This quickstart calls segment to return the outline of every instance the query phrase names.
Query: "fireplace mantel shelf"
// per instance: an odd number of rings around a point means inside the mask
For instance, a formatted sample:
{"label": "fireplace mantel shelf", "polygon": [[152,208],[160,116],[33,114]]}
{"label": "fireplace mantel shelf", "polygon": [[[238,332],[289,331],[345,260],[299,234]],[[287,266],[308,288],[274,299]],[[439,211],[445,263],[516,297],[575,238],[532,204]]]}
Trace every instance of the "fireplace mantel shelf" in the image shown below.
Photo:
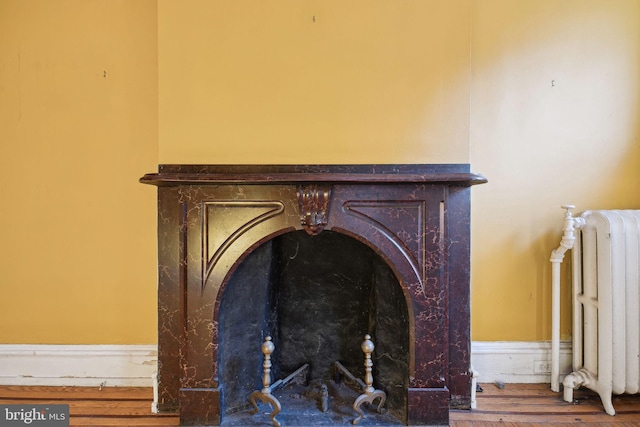
{"label": "fireplace mantel shelf", "polygon": [[373,183],[382,184],[387,183],[444,184],[462,186],[469,186],[486,183],[487,179],[482,175],[466,172],[462,173],[448,171],[452,167],[456,167],[460,165],[448,164],[426,165],[310,165],[299,166],[289,165],[160,165],[160,173],[149,173],[140,179],[141,183],[162,187],[184,185],[249,184],[282,184],[308,182],[337,184],[342,183],[356,184],[361,183]]}

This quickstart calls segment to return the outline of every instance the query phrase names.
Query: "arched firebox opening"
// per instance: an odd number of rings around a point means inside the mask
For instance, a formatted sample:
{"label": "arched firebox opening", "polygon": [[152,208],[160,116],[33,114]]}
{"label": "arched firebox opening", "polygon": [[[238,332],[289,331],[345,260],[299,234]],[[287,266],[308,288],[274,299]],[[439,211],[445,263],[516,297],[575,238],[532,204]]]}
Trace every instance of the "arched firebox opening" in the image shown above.
{"label": "arched firebox opening", "polygon": [[[367,412],[367,417],[379,417],[379,425],[407,424],[407,388],[409,384],[409,318],[406,300],[399,282],[388,264],[368,246],[350,236],[327,230],[313,237],[303,231],[295,231],[278,236],[260,245],[240,263],[225,286],[218,313],[218,359],[222,425],[262,425],[266,420],[258,415],[250,416],[249,398],[252,392],[262,388],[264,356],[260,347],[268,334],[276,348],[271,357],[271,377],[273,382],[286,377],[305,364],[309,365],[305,384],[282,389],[282,411],[278,418],[285,425],[296,424],[334,425],[350,421],[356,414],[351,407],[353,400],[343,396],[344,383],[336,383],[335,361],[339,362],[357,378],[365,379],[364,354],[360,346],[366,333],[370,335],[376,347],[372,356],[374,387],[386,393],[385,413],[381,416],[374,411]],[[318,391],[323,384],[327,386],[329,394],[325,408]]]}

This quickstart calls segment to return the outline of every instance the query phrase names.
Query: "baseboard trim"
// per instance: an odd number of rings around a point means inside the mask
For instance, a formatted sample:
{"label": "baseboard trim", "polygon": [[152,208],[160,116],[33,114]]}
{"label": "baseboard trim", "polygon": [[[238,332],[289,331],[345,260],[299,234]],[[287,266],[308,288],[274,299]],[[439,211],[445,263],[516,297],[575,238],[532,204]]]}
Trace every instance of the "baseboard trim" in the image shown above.
{"label": "baseboard trim", "polygon": [[[496,382],[511,383],[550,383],[551,359],[551,345],[550,341],[538,342],[491,342],[473,341],[471,347],[473,370],[477,372],[477,383],[492,383]],[[571,372],[572,358],[571,341],[561,341],[560,346],[560,374],[561,378]]]}
{"label": "baseboard trim", "polygon": [[[153,345],[56,345],[0,344],[0,385],[53,386],[153,386],[152,376],[157,370],[157,347]],[[474,341],[471,345],[473,370],[477,373],[477,383],[491,383],[499,381],[506,383],[550,383],[551,342],[490,342]],[[561,377],[571,372],[571,343],[563,340],[560,347],[560,367]]]}
{"label": "baseboard trim", "polygon": [[152,375],[157,369],[157,345],[42,345],[20,344],[0,344],[0,385],[48,386],[134,386],[149,387],[153,385]]}

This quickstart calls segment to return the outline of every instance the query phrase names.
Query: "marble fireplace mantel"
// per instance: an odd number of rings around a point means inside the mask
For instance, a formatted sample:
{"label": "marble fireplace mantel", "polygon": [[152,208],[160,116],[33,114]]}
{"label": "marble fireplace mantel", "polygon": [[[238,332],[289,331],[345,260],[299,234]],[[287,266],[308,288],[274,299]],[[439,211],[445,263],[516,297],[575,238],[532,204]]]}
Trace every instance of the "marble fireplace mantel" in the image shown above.
{"label": "marble fireplace mantel", "polygon": [[[425,164],[421,165],[160,165],[158,173],[146,174],[140,182],[158,186],[158,329],[158,358],[159,410],[180,412],[181,425],[219,425],[224,422],[227,360],[222,357],[221,336],[231,336],[221,329],[221,302],[242,263],[267,242],[287,234],[304,230],[308,236],[337,235],[350,237],[363,244],[386,264],[397,282],[398,294],[406,307],[408,345],[404,355],[407,361],[402,388],[397,399],[403,422],[409,425],[448,424],[449,408],[469,408],[471,391],[470,352],[470,186],[487,182],[484,177],[470,172],[469,164]],[[379,345],[391,334],[380,321]]]}

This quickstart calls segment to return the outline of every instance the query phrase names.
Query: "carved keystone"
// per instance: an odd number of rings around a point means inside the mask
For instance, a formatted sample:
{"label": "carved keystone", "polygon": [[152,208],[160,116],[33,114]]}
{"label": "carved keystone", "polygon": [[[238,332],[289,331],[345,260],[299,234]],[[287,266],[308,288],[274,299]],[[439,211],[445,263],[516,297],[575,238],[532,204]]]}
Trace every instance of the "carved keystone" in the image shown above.
{"label": "carved keystone", "polygon": [[326,184],[310,184],[306,185],[299,185],[297,192],[298,201],[300,212],[300,221],[306,232],[311,235],[317,235],[321,233],[326,225],[328,220],[328,215],[331,193],[331,186]]}

